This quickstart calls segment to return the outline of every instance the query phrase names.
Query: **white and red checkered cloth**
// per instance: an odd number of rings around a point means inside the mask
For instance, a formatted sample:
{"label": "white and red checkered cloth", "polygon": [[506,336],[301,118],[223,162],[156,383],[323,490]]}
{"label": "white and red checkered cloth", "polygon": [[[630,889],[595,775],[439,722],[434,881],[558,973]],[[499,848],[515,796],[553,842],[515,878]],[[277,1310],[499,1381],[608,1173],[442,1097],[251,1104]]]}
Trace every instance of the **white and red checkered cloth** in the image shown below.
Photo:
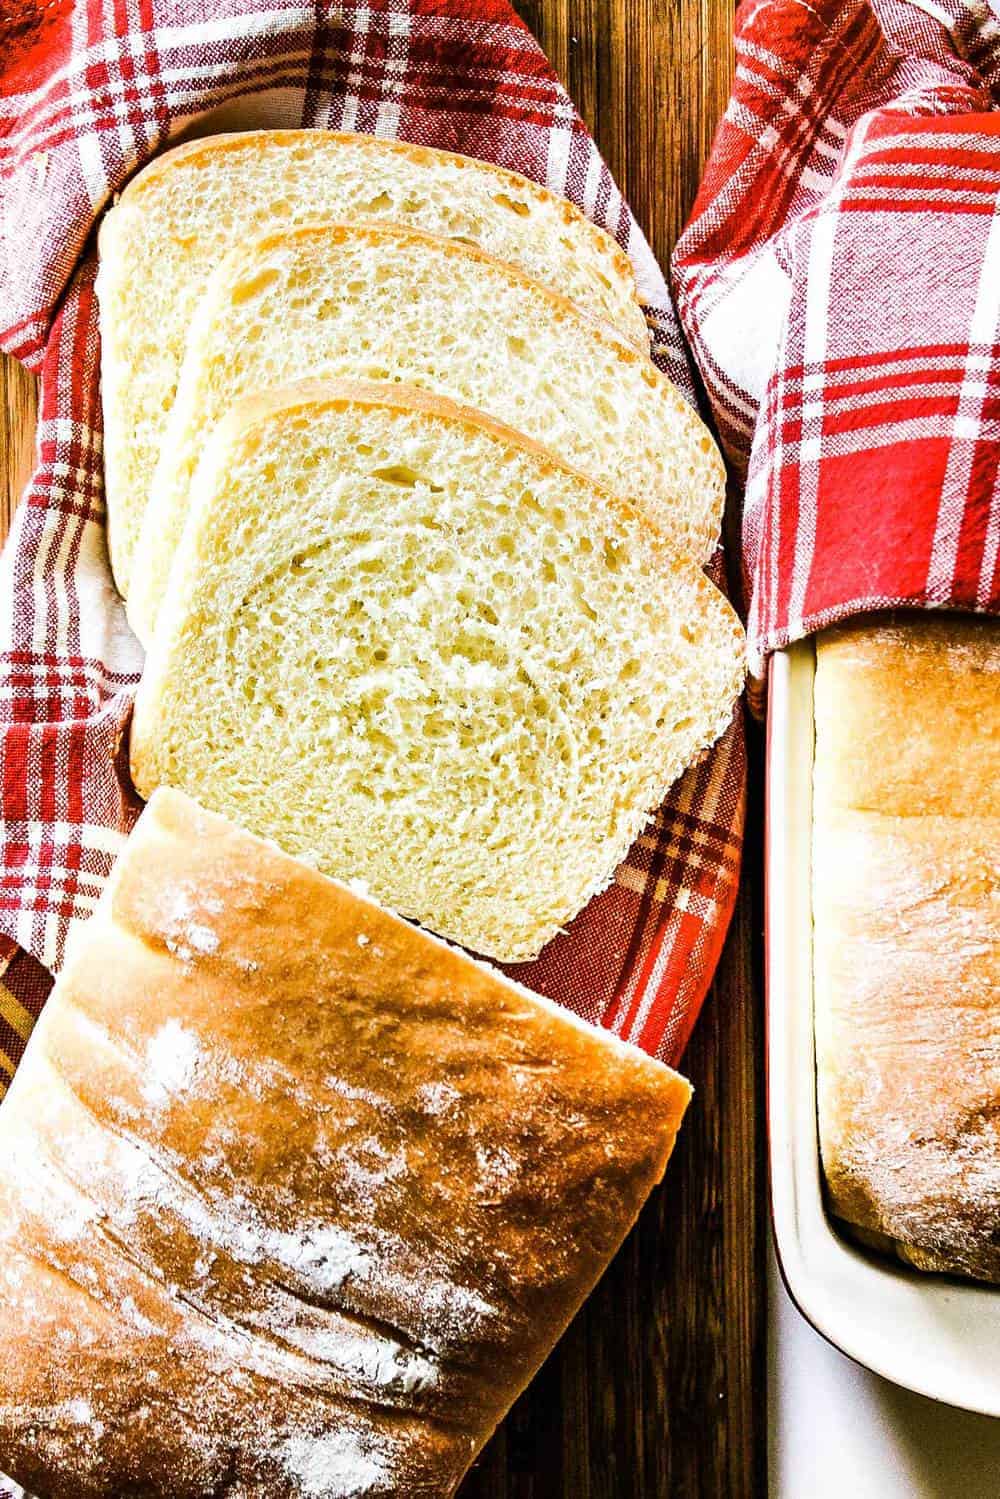
{"label": "white and red checkered cloth", "polygon": [[[691,378],[663,277],[575,111],[533,39],[503,0],[380,0],[339,4],[293,0],[23,0],[0,21],[0,345],[42,375],[38,464],[16,518],[0,577],[0,784],[3,824],[0,851],[0,968],[0,1084],[11,1071],[63,952],[68,928],[92,909],[136,810],[123,745],[142,657],[111,584],[105,553],[93,227],[102,210],[135,170],[184,127],[299,126],[360,130],[458,150],[513,167],[573,199],[627,248],[636,266],[657,362],[693,398]],[[742,725],[738,721],[704,763],[685,777],[604,893],[534,963],[514,970],[522,981],[668,1059],[679,1055],[711,979],[736,894],[745,780]]]}
{"label": "white and red checkered cloth", "polygon": [[673,279],[681,320],[704,378],[727,457],[746,479],[743,558],[753,669],[760,674],[767,653],[847,615],[894,605],[1000,610],[1000,486],[1000,25],[982,0],[747,0],[736,15],[736,82],[689,225],[675,249]]}

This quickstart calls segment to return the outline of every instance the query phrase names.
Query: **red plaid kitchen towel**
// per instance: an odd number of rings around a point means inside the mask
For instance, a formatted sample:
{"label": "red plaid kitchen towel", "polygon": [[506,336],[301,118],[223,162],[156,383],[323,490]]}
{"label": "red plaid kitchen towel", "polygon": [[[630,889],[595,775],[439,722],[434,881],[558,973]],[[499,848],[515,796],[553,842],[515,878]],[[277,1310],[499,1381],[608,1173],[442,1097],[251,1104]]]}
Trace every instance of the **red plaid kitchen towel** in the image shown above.
{"label": "red plaid kitchen towel", "polygon": [[850,614],[899,604],[995,611],[1000,607],[1000,487],[1000,25],[982,0],[745,0],[737,14],[735,85],[689,225],[676,248],[672,272],[681,319],[704,377],[728,458],[747,475],[743,557],[753,668],[759,675],[767,652]]}
{"label": "red plaid kitchen towel", "polygon": [[[114,192],[182,127],[309,126],[372,132],[467,152],[519,170],[569,196],[628,249],[636,266],[658,363],[692,397],[691,377],[663,278],[584,127],[531,36],[503,0],[375,0],[337,5],[284,0],[50,0],[9,11],[0,23],[0,344],[42,376],[38,465],[16,519],[0,578],[0,783],[3,800],[0,959],[15,953],[0,983],[0,1076],[12,1072],[45,987],[38,964],[58,970],[69,925],[90,912],[136,810],[123,747],[141,656],[111,584],[104,544],[93,225]],[[711,978],[735,897],[743,815],[744,761],[742,726],[737,722],[709,758],[685,777],[605,891],[535,963],[515,970],[521,980],[668,1059],[679,1055]]]}

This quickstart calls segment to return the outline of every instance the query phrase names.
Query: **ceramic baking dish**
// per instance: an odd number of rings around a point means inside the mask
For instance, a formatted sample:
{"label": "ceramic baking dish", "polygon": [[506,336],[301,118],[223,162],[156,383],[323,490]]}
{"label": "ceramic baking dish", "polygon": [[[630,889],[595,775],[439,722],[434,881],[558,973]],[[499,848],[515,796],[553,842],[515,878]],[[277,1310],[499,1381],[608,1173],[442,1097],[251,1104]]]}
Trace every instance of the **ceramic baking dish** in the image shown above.
{"label": "ceramic baking dish", "polygon": [[767,1086],[772,1214],[777,1256],[790,1296],[815,1329],[850,1357],[896,1383],[934,1399],[992,1416],[1000,1416],[1000,1290],[914,1270],[853,1244],[835,1230],[824,1208],[818,1143],[813,1012],[811,867],[814,648],[808,640],[774,656],[770,668],[767,738],[766,902]]}

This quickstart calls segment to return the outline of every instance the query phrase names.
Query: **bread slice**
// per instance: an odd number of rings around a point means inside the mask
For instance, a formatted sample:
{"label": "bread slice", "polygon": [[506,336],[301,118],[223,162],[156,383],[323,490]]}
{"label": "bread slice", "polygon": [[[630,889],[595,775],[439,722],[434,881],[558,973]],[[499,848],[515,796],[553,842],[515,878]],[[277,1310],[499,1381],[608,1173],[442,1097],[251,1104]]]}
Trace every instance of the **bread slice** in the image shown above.
{"label": "bread slice", "polygon": [[555,460],[545,449],[482,414],[410,387],[311,381],[243,402],[216,427],[196,477],[192,507],[139,693],[131,745],[133,776],[142,795],[171,784],[340,878],[364,878],[377,898],[473,950],[509,962],[532,958],[611,876],[675,778],[728,725],[743,676],[744,639],[733,610],[693,562],[674,553],[633,507]]}
{"label": "bread slice", "polygon": [[654,366],[621,336],[513,268],[465,245],[387,224],[313,225],[278,231],[234,250],[212,276],[194,321],[135,557],[128,613],[139,639],[148,644],[187,508],[192,475],[214,422],[239,398],[306,376],[382,379],[416,384],[483,410],[550,447],[559,456],[647,510],[667,538],[702,559],[717,545],[724,499],[725,471],[718,450],[692,407]]}
{"label": "bread slice", "polygon": [[231,246],[269,228],[321,219],[390,218],[476,244],[608,318],[630,338],[646,347],[647,332],[629,261],[618,245],[570,204],[517,174],[471,159],[403,143],[322,131],[262,131],[203,138],[167,152],[137,176],[104,220],[99,241],[105,460],[110,555],[118,588],[128,593],[133,552],[180,367],[188,327],[209,273]]}

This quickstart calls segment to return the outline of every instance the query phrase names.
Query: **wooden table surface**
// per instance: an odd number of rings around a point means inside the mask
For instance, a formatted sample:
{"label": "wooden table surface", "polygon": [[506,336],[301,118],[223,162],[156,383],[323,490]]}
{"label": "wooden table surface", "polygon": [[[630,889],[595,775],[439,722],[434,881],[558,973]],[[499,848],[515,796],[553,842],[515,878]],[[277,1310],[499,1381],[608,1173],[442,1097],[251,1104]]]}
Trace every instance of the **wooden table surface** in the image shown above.
{"label": "wooden table surface", "polygon": [[[748,837],[743,889],[716,981],[684,1061],[697,1093],[663,1187],[655,1194],[613,1266],[529,1391],[521,1399],[461,1491],[464,1499],[762,1499],[766,1492],[764,1382],[765,1233],[760,968],[760,746],[753,736]],[[518,0],[518,9],[537,34],[590,128],[663,265],[692,201],[713,130],[728,97],[732,65],[732,5],[724,0]],[[30,463],[34,384],[9,360],[0,361],[0,535],[5,533]]]}

